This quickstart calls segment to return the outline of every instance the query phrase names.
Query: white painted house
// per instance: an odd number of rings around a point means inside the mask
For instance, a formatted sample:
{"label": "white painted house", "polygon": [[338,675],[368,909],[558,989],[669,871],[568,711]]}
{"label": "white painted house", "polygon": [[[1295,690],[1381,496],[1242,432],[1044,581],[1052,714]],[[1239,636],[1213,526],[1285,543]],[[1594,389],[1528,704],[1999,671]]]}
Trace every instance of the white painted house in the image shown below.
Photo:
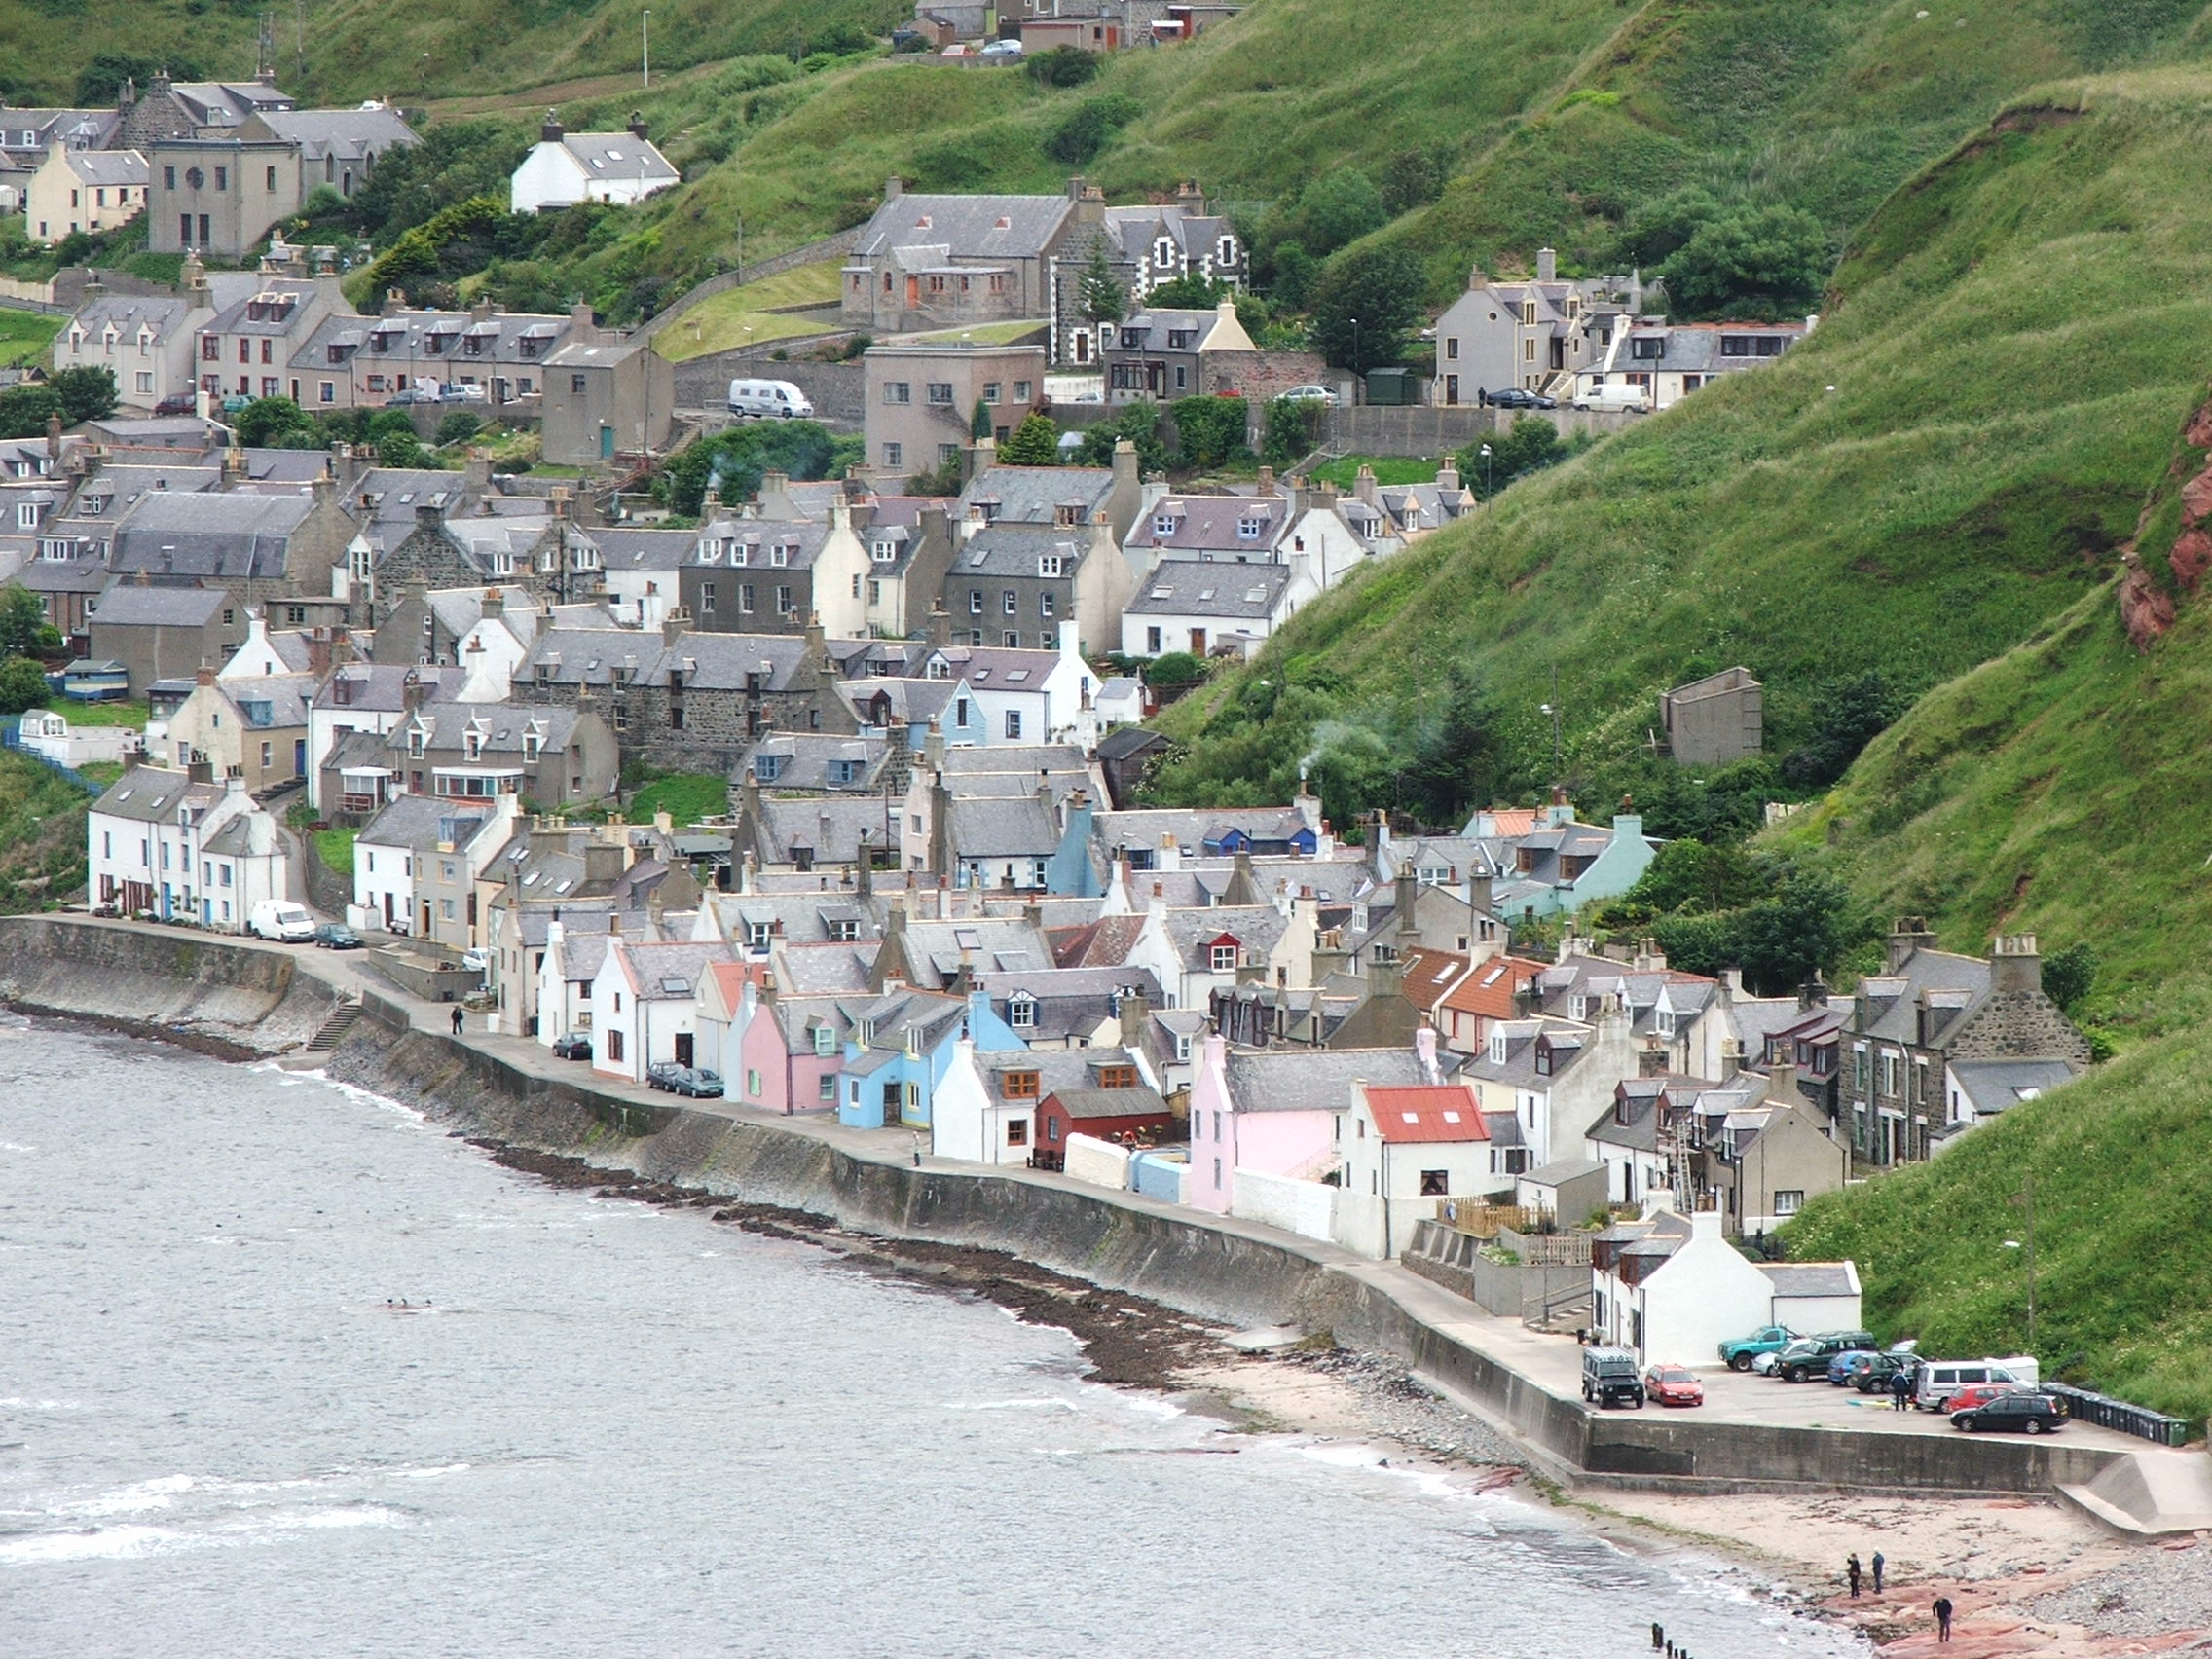
{"label": "white painted house", "polygon": [[593,1070],[600,1075],[643,1083],[649,1065],[667,1062],[689,1065],[696,1059],[698,990],[712,964],[736,960],[727,946],[693,942],[643,941],[611,937],[592,987]]}
{"label": "white painted house", "polygon": [[1462,1083],[1386,1087],[1355,1082],[1346,1109],[1336,1114],[1337,1147],[1343,1161],[1336,1220],[1339,1244],[1373,1259],[1393,1259],[1412,1238],[1417,1221],[1433,1218],[1439,1198],[1483,1195],[1497,1183],[1492,1173],[1488,1130],[1474,1091]]}
{"label": "white painted house", "polygon": [[594,201],[631,205],[680,182],[681,174],[646,137],[643,117],[634,115],[628,130],[608,133],[567,133],[549,111],[539,138],[511,177],[510,211],[520,214]]}
{"label": "white painted house", "polygon": [[121,914],[191,919],[216,931],[240,932],[255,903],[297,897],[290,840],[275,818],[252,801],[240,779],[212,780],[204,766],[184,771],[141,766],[127,770],[88,811],[88,889],[95,908]]}

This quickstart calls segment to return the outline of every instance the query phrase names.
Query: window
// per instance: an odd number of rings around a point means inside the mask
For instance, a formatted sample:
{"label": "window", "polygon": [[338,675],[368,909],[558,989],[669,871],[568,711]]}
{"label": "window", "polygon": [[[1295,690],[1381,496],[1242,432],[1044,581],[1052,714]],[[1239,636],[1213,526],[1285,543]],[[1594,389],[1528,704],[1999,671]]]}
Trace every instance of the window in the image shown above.
{"label": "window", "polygon": [[1014,590],[1004,590],[1002,594],[1002,608],[1004,613],[1011,616],[1017,614],[1018,607],[1018,596]]}
{"label": "window", "polygon": [[753,584],[745,583],[739,585],[739,608],[741,612],[750,613],[755,610],[755,589]]}
{"label": "window", "polygon": [[1032,400],[1032,383],[1027,380],[1018,380],[1014,383],[1014,401],[1025,403]]}
{"label": "window", "polygon": [[1027,1146],[1029,1124],[1025,1119],[1010,1119],[1006,1124],[1006,1143],[1009,1147],[1017,1148]]}
{"label": "window", "polygon": [[1419,1194],[1423,1197],[1449,1197],[1449,1171],[1442,1169],[1430,1169],[1419,1171]]}
{"label": "window", "polygon": [[176,172],[173,166],[166,166],[163,170],[164,174],[164,190],[173,191],[176,187]]}
{"label": "window", "polygon": [[1055,578],[1063,575],[1064,556],[1056,554],[1052,555],[1040,555],[1038,562],[1038,573],[1041,578]]}
{"label": "window", "polygon": [[1002,1092],[1006,1098],[1038,1098],[1040,1091],[1040,1074],[1035,1071],[1011,1071],[1003,1075]]}
{"label": "window", "polygon": [[1101,1065],[1098,1075],[1098,1086],[1103,1088],[1126,1088],[1138,1087],[1139,1080],[1136,1068],[1129,1064]]}
{"label": "window", "polygon": [[911,392],[910,382],[887,382],[884,386],[883,401],[888,405],[905,405],[911,402]]}
{"label": "window", "polygon": [[227,166],[219,166],[214,169],[214,189],[219,192],[226,191],[228,187],[228,174],[229,170]]}
{"label": "window", "polygon": [[940,443],[938,447],[938,457],[940,466],[951,464],[960,458],[960,446],[952,443]]}
{"label": "window", "polygon": [[776,589],[776,606],[777,613],[782,616],[789,616],[793,613],[793,588],[789,585],[778,585]]}
{"label": "window", "polygon": [[1040,615],[1049,620],[1055,615],[1055,597],[1049,589],[1040,593]]}
{"label": "window", "polygon": [[953,402],[954,388],[950,383],[929,383],[927,388],[928,401],[931,405],[941,406],[948,406]]}
{"label": "window", "polygon": [[1634,336],[1631,341],[1632,358],[1641,360],[1656,360],[1665,356],[1665,337],[1657,334]]}
{"label": "window", "polygon": [[1210,965],[1213,972],[1218,973],[1233,972],[1237,965],[1237,947],[1232,943],[1216,943],[1210,949]]}
{"label": "window", "polygon": [[1009,1023],[1015,1030],[1033,1029],[1036,1022],[1036,1002],[1026,994],[1016,994],[1009,1002]]}
{"label": "window", "polygon": [[980,615],[984,613],[984,594],[978,590],[971,590],[969,597],[969,610],[972,615]]}
{"label": "window", "polygon": [[894,469],[903,465],[903,445],[897,442],[885,442],[882,446],[883,464]]}
{"label": "window", "polygon": [[1001,401],[1001,383],[985,383],[980,399],[987,405],[995,405]]}
{"label": "window", "polygon": [[1804,1201],[1804,1193],[1800,1190],[1777,1190],[1773,1195],[1774,1214],[1778,1216],[1790,1216],[1800,1212]]}
{"label": "window", "polygon": [[[624,1034],[620,1029],[610,1028],[607,1034],[607,1051],[608,1059],[618,1061],[624,1059]],[[616,993],[617,1011],[619,1013],[619,993]]]}
{"label": "window", "polygon": [[1005,737],[1009,740],[1018,741],[1022,735],[1022,718],[1019,710],[1010,710],[1006,713],[1004,725]]}
{"label": "window", "polygon": [[821,1102],[828,1104],[833,1104],[835,1100],[837,1080],[834,1074],[826,1073],[820,1077],[818,1087],[818,1097]]}

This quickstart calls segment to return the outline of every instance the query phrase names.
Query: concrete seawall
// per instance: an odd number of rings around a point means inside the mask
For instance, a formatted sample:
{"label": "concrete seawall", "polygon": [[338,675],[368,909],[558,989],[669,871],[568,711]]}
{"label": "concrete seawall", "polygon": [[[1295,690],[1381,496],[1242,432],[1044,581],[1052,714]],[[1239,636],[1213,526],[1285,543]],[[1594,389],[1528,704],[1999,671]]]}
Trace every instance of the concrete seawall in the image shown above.
{"label": "concrete seawall", "polygon": [[[808,1120],[759,1119],[703,1106],[631,1100],[524,1064],[414,1023],[403,1000],[369,989],[360,1018],[330,1060],[331,1075],[408,1102],[460,1129],[732,1198],[821,1213],[856,1230],[986,1247],[1222,1322],[1327,1328],[1346,1345],[1396,1354],[1509,1429],[1563,1472],[1594,1484],[1714,1490],[1818,1487],[1908,1492],[2042,1493],[2088,1483],[2126,1454],[2085,1444],[1774,1425],[1590,1411],[1483,1351],[1483,1331],[1501,1323],[1395,1266],[1365,1262],[1334,1247],[1128,1194],[1082,1187],[1061,1177],[912,1163],[903,1137],[842,1137]],[[318,959],[159,930],[44,918],[0,918],[0,996],[26,1007],[203,1031],[220,1027],[264,1052],[304,1041],[338,995]]]}

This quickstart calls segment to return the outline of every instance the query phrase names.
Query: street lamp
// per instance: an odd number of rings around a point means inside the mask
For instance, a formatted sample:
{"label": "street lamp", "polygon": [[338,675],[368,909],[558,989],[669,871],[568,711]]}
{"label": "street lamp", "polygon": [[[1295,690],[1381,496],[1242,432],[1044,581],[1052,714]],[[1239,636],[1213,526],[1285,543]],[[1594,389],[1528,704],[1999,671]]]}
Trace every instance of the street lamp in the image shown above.
{"label": "street lamp", "polygon": [[1484,502],[1488,505],[1493,493],[1493,488],[1492,446],[1485,442],[1480,449],[1480,455],[1484,461],[1485,469],[1485,484]]}
{"label": "street lamp", "polygon": [[1552,673],[1553,686],[1552,700],[1539,706],[1539,713],[1549,717],[1553,724],[1554,754],[1553,778],[1555,786],[1561,781],[1563,754],[1562,737],[1562,706],[1559,698],[1557,666]]}
{"label": "street lamp", "polygon": [[2022,1250],[2027,1283],[2026,1316],[2028,1351],[2035,1351],[2036,1288],[2033,1176],[2023,1176],[2023,1189],[2008,1202],[2025,1209],[2024,1240],[2006,1239],[2004,1248]]}
{"label": "street lamp", "polygon": [[1351,367],[1356,379],[1361,373],[1361,358],[1359,338],[1360,334],[1359,318],[1351,317],[1349,321],[1353,337],[1353,348]]}

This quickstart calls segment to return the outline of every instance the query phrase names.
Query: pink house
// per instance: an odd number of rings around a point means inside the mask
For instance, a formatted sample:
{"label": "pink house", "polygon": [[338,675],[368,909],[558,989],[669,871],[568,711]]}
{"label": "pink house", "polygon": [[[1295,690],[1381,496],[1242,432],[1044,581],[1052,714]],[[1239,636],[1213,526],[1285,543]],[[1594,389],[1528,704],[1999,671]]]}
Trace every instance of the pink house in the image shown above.
{"label": "pink house", "polygon": [[[1220,1213],[1232,1212],[1238,1169],[1297,1179],[1318,1179],[1337,1161],[1336,1114],[1347,1110],[1356,1080],[1379,1086],[1414,1086],[1429,1081],[1414,1048],[1338,1051],[1298,1048],[1231,1051],[1217,1033],[1206,1038],[1190,1097],[1191,1204]],[[1421,1033],[1433,1045],[1433,1032]]]}
{"label": "pink house", "polygon": [[745,984],[741,1012],[733,1024],[739,1058],[725,1073],[725,1098],[745,1105],[788,1115],[800,1111],[834,1111],[837,1104],[837,1081],[842,1069],[844,1020],[834,997],[782,998],[772,974],[761,973],[758,981]]}

